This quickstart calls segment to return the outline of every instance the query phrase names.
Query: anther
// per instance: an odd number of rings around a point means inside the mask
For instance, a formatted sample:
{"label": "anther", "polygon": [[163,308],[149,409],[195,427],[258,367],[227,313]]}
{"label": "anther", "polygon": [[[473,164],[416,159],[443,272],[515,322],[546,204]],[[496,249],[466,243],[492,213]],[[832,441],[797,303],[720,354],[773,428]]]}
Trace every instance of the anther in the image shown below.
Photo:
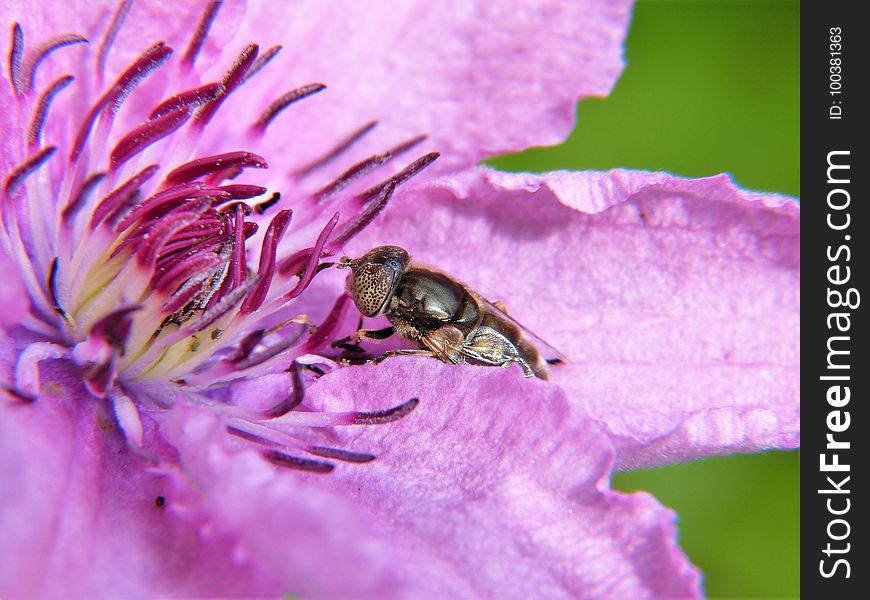
{"label": "anther", "polygon": [[68,323],[72,321],[71,315],[62,307],[59,301],[57,286],[57,278],[59,271],[59,266],[58,257],[54,257],[51,264],[47,281],[47,289],[55,312],[63,317]]}
{"label": "anther", "polygon": [[384,410],[365,412],[357,412],[354,417],[352,423],[355,424],[383,424],[393,422],[404,417],[414,410],[419,403],[419,398],[412,398],[407,401],[397,406]]}
{"label": "anther", "polygon": [[40,45],[33,54],[32,58],[28,61],[28,65],[23,71],[22,86],[24,90],[28,91],[32,90],[35,77],[36,71],[41,62],[47,58],[51,53],[58,49],[66,46],[89,42],[86,38],[76,34],[64,34],[54,38]]}
{"label": "anther", "polygon": [[270,208],[279,202],[281,198],[280,192],[274,192],[269,199],[265,201],[254,206],[254,210],[259,214],[263,214]]}
{"label": "anther", "polygon": [[12,25],[11,40],[9,58],[9,68],[10,82],[14,93],[19,96],[23,94],[22,81],[22,69],[24,46],[24,35],[20,24],[16,22]]}
{"label": "anther", "polygon": [[191,108],[183,106],[173,111],[148,121],[137,127],[120,139],[110,154],[110,170],[116,170],[131,158],[142,152],[149,146],[164,138],[179,129],[191,117]]}
{"label": "anther", "polygon": [[195,116],[195,120],[199,126],[204,126],[209,122],[226,98],[244,79],[246,73],[256,59],[258,52],[258,45],[254,44],[249,44],[242,52],[221,81],[224,91],[212,100],[204,104],[197,112]]}
{"label": "anther", "polygon": [[182,59],[182,64],[189,68],[193,66],[198,55],[207,37],[209,31],[223,3],[223,0],[211,0],[204,10]]}
{"label": "anther", "polygon": [[47,146],[39,151],[30,158],[12,169],[4,182],[4,190],[11,198],[18,191],[25,180],[48,160],[56,151],[56,146]]}
{"label": "anther", "polygon": [[98,79],[102,79],[108,54],[115,39],[133,3],[133,0],[123,0],[119,4],[114,13],[107,29],[100,43],[96,59],[96,71]]}
{"label": "anther", "polygon": [[234,151],[195,159],[178,167],[169,173],[166,178],[167,183],[171,184],[192,181],[229,168],[236,167],[268,168],[264,158],[251,152],[241,151]]}
{"label": "anther", "polygon": [[298,178],[302,178],[315,171],[330,162],[348,149],[372,130],[378,123],[378,121],[371,121],[358,129],[352,133],[320,158],[299,168],[291,174]]}
{"label": "anther", "polygon": [[40,144],[42,132],[45,124],[49,108],[56,95],[70,84],[75,78],[70,75],[64,75],[55,80],[40,96],[32,116],[30,126],[28,130],[28,141],[31,146],[38,147]]}
{"label": "anther", "polygon": [[325,89],[325,85],[321,83],[312,83],[292,90],[284,94],[270,104],[261,114],[252,127],[257,133],[263,133],[268,126],[274,119],[281,112],[290,105]]}
{"label": "anther", "polygon": [[308,472],[324,474],[332,472],[336,466],[333,463],[296,457],[277,450],[270,450],[263,453],[265,458],[277,466]]}

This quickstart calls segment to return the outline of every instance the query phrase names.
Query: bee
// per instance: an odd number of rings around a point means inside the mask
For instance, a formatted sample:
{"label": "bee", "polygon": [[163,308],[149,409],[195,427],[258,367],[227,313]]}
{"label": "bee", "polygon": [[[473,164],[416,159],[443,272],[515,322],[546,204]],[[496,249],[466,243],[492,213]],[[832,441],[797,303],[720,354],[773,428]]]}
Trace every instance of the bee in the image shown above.
{"label": "bee", "polygon": [[[350,269],[346,283],[347,290],[361,314],[366,317],[386,316],[392,327],[374,331],[359,330],[356,338],[385,339],[396,333],[404,338],[418,343],[420,348],[393,350],[379,357],[376,363],[392,355],[429,355],[449,364],[466,364],[507,367],[515,363],[521,367],[526,377],[548,378],[547,364],[563,363],[563,356],[507,315],[503,307],[486,299],[446,273],[412,262],[409,253],[399,246],[378,246],[357,259],[343,257],[337,267]],[[542,357],[539,347],[553,355],[546,360]]]}

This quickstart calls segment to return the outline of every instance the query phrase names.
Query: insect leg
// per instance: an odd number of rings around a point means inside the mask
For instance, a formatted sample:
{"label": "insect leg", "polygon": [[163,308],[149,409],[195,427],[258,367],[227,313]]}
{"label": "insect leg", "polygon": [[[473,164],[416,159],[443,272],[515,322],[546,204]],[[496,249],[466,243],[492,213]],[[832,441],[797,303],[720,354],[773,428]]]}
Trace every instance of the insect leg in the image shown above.
{"label": "insect leg", "polygon": [[393,356],[408,355],[421,356],[438,357],[436,353],[429,350],[417,349],[395,349],[386,352],[373,360],[373,364],[379,364],[388,358]]}

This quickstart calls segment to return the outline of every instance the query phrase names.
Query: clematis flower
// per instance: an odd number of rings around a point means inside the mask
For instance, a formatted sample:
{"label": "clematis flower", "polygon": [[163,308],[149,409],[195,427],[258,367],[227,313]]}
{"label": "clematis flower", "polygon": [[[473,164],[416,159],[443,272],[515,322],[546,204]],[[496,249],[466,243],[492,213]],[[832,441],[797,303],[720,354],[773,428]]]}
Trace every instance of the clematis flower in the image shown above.
{"label": "clematis flower", "polygon": [[[576,98],[607,93],[621,70],[621,44],[630,12],[626,3],[550,2],[508,9],[497,3],[293,3],[236,4],[124,3],[116,7],[3,5],[0,14],[12,28],[9,67],[0,88],[3,180],[0,318],[0,533],[0,593],[5,596],[303,596],[691,597],[701,595],[700,575],[677,545],[674,515],[648,494],[620,494],[607,487],[611,471],[731,452],[798,446],[799,210],[789,198],[738,190],[725,176],[696,180],[645,172],[506,174],[474,166],[493,154],[561,141],[571,128]],[[357,326],[341,273],[327,267],[340,253],[355,256],[382,242],[402,245],[418,260],[443,268],[495,300],[568,356],[547,381],[523,379],[521,370],[452,366],[422,357],[396,357],[378,365],[345,366],[331,343]]]}

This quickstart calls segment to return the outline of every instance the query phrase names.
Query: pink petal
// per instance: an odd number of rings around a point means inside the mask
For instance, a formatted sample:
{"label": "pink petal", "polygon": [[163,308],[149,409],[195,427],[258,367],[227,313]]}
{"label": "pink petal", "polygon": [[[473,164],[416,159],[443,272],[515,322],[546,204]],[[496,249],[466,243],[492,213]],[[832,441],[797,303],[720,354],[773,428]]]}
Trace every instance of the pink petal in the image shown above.
{"label": "pink petal", "polygon": [[559,143],[573,130],[577,98],[608,95],[623,68],[622,45],[630,14],[630,2],[550,1],[510,7],[490,2],[332,2],[309,1],[288,5],[265,2],[250,6],[238,37],[260,41],[262,49],[278,43],[285,47],[267,69],[287,74],[284,78],[256,75],[269,80],[240,92],[231,102],[237,111],[251,105],[261,107],[296,85],[323,81],[329,89],[291,109],[293,113],[277,117],[284,125],[272,126],[267,139],[270,155],[277,151],[291,158],[290,165],[297,167],[329,150],[340,140],[375,119],[379,124],[341,163],[342,168],[423,133],[430,136],[420,151],[439,150],[443,156],[433,168],[441,171],[470,166],[487,157],[532,146]]}
{"label": "pink petal", "polygon": [[4,537],[0,549],[0,597],[108,597],[261,595],[281,593],[272,579],[255,564],[232,555],[233,541],[201,529],[184,508],[192,491],[184,479],[165,469],[154,469],[150,462],[130,452],[113,420],[110,408],[83,394],[80,382],[43,364],[42,369],[48,380],[69,380],[71,385],[52,384],[53,392],[46,392],[32,404],[16,402],[0,391],[0,529]]}
{"label": "pink petal", "polygon": [[282,469],[275,473],[252,451],[230,450],[217,420],[203,411],[175,408],[161,430],[179,450],[184,469],[193,479],[219,531],[238,534],[244,553],[284,578],[284,588],[302,595],[371,595],[489,597],[683,597],[700,595],[698,575],[675,543],[674,515],[646,494],[624,495],[606,490],[613,452],[593,421],[572,408],[557,386],[523,379],[511,371],[446,366],[430,359],[393,359],[379,366],[350,367],[323,378],[309,389],[306,404],[332,411],[383,409],[418,395],[421,401],[414,413],[388,425],[340,427],[311,442],[379,455],[375,461],[364,465],[339,464],[330,476],[299,475]]}
{"label": "pink petal", "polygon": [[666,174],[621,171],[527,175],[480,170],[399,193],[380,224],[353,241],[347,253],[355,256],[380,243],[404,245],[417,260],[449,271],[491,299],[503,300],[513,316],[570,357],[568,365],[552,368],[553,379],[595,418],[604,422],[618,450],[620,469],[661,464],[730,452],[799,446],[799,206],[786,197],[740,191],[726,175],[690,181]]}

